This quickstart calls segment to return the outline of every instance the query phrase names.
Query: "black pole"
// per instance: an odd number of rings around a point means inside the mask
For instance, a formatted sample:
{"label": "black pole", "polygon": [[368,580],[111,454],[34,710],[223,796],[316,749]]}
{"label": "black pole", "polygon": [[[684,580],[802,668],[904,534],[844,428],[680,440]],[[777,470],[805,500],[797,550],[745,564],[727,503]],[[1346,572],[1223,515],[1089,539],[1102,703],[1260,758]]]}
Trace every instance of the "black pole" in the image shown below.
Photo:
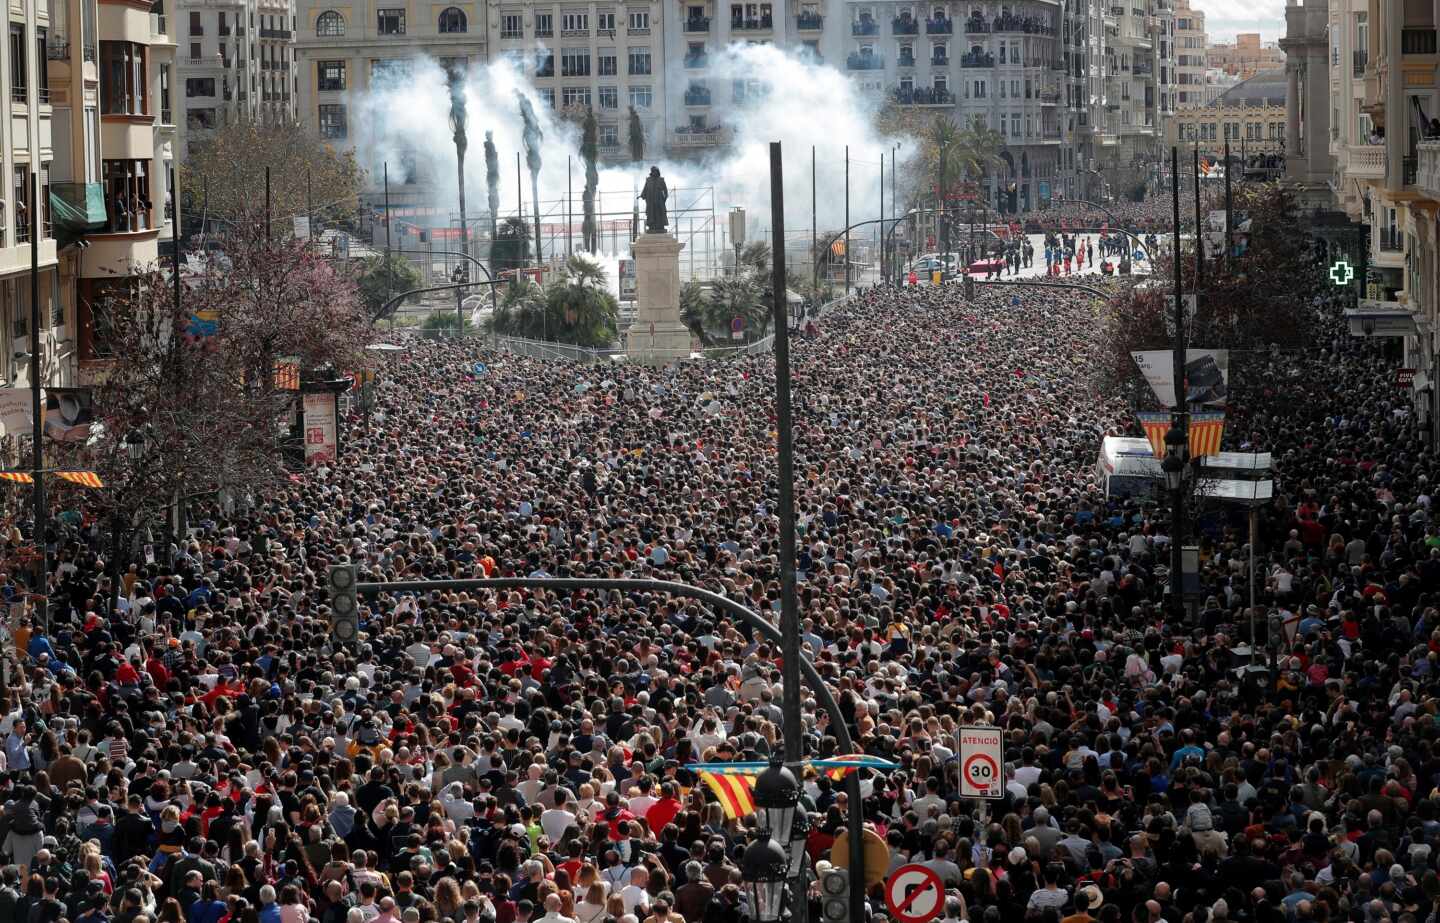
{"label": "black pole", "polygon": [[181,222],[179,180],[179,166],[177,162],[172,168],[171,190],[172,198],[172,238],[174,271],[173,275],[174,295],[174,310],[178,318],[181,305],[181,269],[182,263],[179,227]]}
{"label": "black pole", "polygon": [[517,181],[517,212],[522,223],[525,216],[523,205],[523,185],[521,163],[521,154],[517,150],[516,155]]}
{"label": "black pole", "polygon": [[812,288],[818,295],[818,261],[816,257],[816,248],[818,241],[818,209],[816,175],[816,148],[812,144],[811,183],[812,217]]}
{"label": "black pole", "polygon": [[307,166],[306,203],[307,231],[307,240],[314,241],[313,209],[312,190],[312,176],[311,171]]}
{"label": "black pole", "polygon": [[882,234],[879,261],[880,279],[884,280],[886,276],[886,255],[883,236],[883,223],[885,216],[885,154],[882,148],[880,163],[880,207],[879,212]]}
{"label": "black pole", "polygon": [[[803,758],[803,733],[800,688],[800,631],[795,586],[795,517],[791,385],[784,235],[784,199],[781,143],[772,141],[770,149],[772,233],[772,287],[776,389],[778,485],[778,506],[780,538],[783,723],[784,751],[787,763],[794,764]],[[807,884],[803,876],[793,882],[792,914],[798,911],[797,922],[803,923]]]}
{"label": "black pole", "polygon": [[30,348],[29,371],[32,411],[32,471],[33,537],[36,554],[36,570],[34,588],[37,610],[37,623],[45,634],[49,633],[48,594],[48,553],[46,535],[48,519],[43,468],[43,412],[41,386],[40,353],[39,265],[38,256],[40,225],[40,195],[39,172],[34,170],[31,177],[33,196],[30,217],[31,267],[30,276]]}
{"label": "black pole", "polygon": [[1196,249],[1195,256],[1196,274],[1194,288],[1198,299],[1198,294],[1204,283],[1204,245],[1203,228],[1201,212],[1201,195],[1198,144],[1193,151],[1193,165],[1194,209],[1196,225]]}
{"label": "black pole", "polygon": [[844,218],[846,227],[845,236],[844,270],[845,280],[845,295],[850,295],[851,276],[850,271],[851,260],[849,227],[850,223],[850,197],[849,174],[849,152],[848,145],[845,145],[845,214]]}
{"label": "black pole", "polygon": [[[1234,251],[1233,236],[1232,209],[1231,160],[1229,141],[1225,141],[1225,150],[1226,169],[1225,174],[1225,251],[1227,268],[1232,267]],[[1242,150],[1242,164],[1244,159],[1244,155]]]}
{"label": "black pole", "polygon": [[[465,117],[463,107],[455,111],[456,123],[455,139],[457,158],[457,181],[461,251],[468,258],[470,253],[466,209],[464,177],[465,169],[464,165],[468,139],[465,133]],[[463,332],[463,295],[458,288],[456,293],[457,309],[457,326],[456,337],[459,338]],[[464,266],[464,279],[468,280],[469,268]],[[494,286],[491,291],[494,297]]]}
{"label": "black pole", "polygon": [[[1178,154],[1178,147],[1172,147],[1172,196],[1174,231],[1175,334],[1173,344],[1172,366],[1175,405],[1172,414],[1172,426],[1183,438],[1181,446],[1188,445],[1188,421],[1185,402],[1184,371],[1186,358],[1185,323],[1181,259]],[[1171,608],[1176,625],[1182,623],[1184,618],[1183,587],[1183,554],[1182,550],[1185,521],[1185,499],[1183,478],[1171,491],[1172,511],[1170,569]]]}
{"label": "black pole", "polygon": [[387,302],[393,293],[392,283],[393,275],[390,264],[391,250],[391,220],[388,181],[388,162],[384,162],[383,167],[384,219],[385,227],[386,248],[385,257],[385,273],[387,289]]}
{"label": "black pole", "polygon": [[265,168],[265,238],[268,244],[271,238],[271,171],[268,165]]}

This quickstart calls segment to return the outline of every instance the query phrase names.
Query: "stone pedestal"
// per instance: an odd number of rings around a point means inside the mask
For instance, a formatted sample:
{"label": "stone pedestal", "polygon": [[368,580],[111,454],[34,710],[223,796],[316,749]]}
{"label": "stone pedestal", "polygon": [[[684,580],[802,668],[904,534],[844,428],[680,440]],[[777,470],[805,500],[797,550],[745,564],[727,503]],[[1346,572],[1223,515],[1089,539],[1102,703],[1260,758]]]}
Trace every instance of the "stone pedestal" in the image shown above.
{"label": "stone pedestal", "polygon": [[670,235],[662,233],[646,233],[635,241],[632,248],[636,266],[636,316],[628,331],[627,354],[632,361],[661,364],[688,357],[691,350],[691,333],[680,319],[680,299],[679,255],[684,245]]}

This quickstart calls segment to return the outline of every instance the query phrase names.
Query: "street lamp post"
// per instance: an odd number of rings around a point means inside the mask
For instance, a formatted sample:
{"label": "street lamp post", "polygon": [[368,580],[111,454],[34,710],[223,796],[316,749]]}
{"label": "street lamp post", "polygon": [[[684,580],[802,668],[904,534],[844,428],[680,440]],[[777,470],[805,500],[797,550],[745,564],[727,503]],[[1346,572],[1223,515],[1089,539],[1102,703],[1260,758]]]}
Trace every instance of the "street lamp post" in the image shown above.
{"label": "street lamp post", "polygon": [[761,830],[745,851],[741,861],[741,871],[752,923],[777,923],[782,917],[789,859],[785,849],[772,838],[770,831]]}
{"label": "street lamp post", "polygon": [[1172,424],[1165,437],[1166,451],[1162,466],[1171,495],[1172,510],[1170,568],[1171,612],[1177,624],[1184,620],[1183,585],[1183,538],[1185,530],[1185,496],[1184,481],[1188,465],[1188,419],[1185,388],[1186,339],[1184,298],[1182,292],[1179,193],[1178,147],[1172,147],[1172,195],[1174,250],[1174,334],[1172,358],[1174,386]]}
{"label": "street lamp post", "polygon": [[[451,96],[450,121],[457,157],[457,173],[461,245],[461,251],[468,255],[469,251],[466,217],[464,162],[468,143],[466,128],[467,115],[463,84],[457,79],[452,80],[450,91]],[[456,334],[457,340],[463,332],[463,291],[456,288],[457,313],[456,318],[457,325]],[[468,281],[468,268],[462,263],[457,267],[466,277],[451,280],[457,282]]]}

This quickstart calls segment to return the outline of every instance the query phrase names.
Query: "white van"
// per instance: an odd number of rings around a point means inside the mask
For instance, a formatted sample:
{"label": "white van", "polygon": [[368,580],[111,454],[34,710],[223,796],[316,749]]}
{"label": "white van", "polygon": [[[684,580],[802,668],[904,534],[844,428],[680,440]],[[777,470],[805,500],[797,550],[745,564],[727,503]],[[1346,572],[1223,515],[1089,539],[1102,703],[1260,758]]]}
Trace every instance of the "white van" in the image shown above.
{"label": "white van", "polygon": [[1154,455],[1148,440],[1137,437],[1112,437],[1104,437],[1096,466],[1096,478],[1107,496],[1128,497],[1145,497],[1161,491],[1164,485],[1164,472],[1159,461]]}

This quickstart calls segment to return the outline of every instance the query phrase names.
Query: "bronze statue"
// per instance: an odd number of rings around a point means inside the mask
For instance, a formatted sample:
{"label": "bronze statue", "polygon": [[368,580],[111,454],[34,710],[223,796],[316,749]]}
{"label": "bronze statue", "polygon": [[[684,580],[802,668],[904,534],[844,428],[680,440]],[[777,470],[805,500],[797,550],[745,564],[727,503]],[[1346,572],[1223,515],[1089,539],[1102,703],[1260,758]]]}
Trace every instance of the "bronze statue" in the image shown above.
{"label": "bronze statue", "polygon": [[646,203],[646,214],[645,227],[646,233],[664,233],[668,224],[666,201],[668,197],[668,188],[657,167],[652,166],[641,193],[638,197]]}

